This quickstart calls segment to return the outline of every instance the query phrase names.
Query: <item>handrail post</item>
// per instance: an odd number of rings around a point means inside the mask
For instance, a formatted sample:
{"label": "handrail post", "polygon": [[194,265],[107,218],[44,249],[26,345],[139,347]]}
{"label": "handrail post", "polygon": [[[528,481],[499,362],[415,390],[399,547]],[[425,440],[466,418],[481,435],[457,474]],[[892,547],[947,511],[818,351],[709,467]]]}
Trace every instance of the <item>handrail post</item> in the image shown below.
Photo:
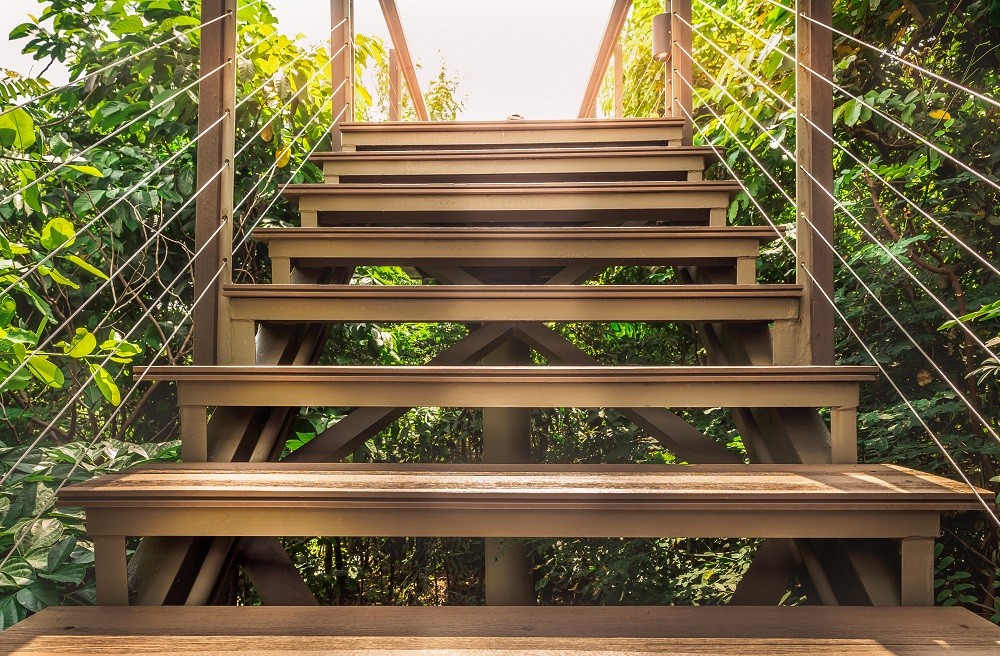
{"label": "handrail post", "polygon": [[798,337],[797,357],[800,364],[831,365],[834,361],[834,310],[831,302],[834,297],[833,253],[829,245],[833,245],[833,145],[826,135],[833,135],[833,88],[822,79],[833,79],[833,55],[832,32],[822,25],[832,25],[832,0],[796,0],[796,191],[797,281],[804,286],[805,293]]}
{"label": "handrail post", "polygon": [[402,118],[402,74],[398,51],[393,47],[389,52],[388,111],[388,117],[390,121],[400,121]]}
{"label": "handrail post", "polygon": [[[691,85],[693,84],[692,63],[689,53],[693,54],[692,43],[692,32],[690,26],[692,19],[692,0],[671,0],[671,28],[672,40],[670,97],[671,115],[675,118],[685,118],[689,115],[693,116],[693,97]],[[691,146],[693,137],[693,127],[690,121],[686,121],[683,129],[682,144]]]}
{"label": "handrail post", "polygon": [[[193,267],[193,283],[195,306],[193,314],[193,352],[195,365],[225,364],[231,361],[227,310],[220,286],[231,281],[232,235],[232,217],[234,198],[235,108],[236,96],[237,0],[203,0],[201,20],[207,24],[201,31],[200,62],[202,79],[199,85],[199,134],[203,134],[197,145],[197,174],[199,194],[196,202],[195,251],[198,255]],[[216,74],[205,75],[216,68]]]}
{"label": "handrail post", "polygon": [[331,138],[334,151],[342,147],[342,137],[339,124],[354,121],[354,23],[353,0],[331,0],[331,89],[332,93],[331,108],[333,121]]}

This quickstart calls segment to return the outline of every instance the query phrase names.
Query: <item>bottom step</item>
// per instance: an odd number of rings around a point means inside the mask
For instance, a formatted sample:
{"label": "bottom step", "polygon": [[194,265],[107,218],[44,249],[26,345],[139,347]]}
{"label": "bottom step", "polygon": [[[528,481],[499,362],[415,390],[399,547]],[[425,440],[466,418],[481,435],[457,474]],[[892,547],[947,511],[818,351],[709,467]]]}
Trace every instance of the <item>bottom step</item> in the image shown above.
{"label": "bottom step", "polygon": [[932,656],[982,656],[1000,653],[1000,628],[968,611],[956,608],[738,607],[325,607],[99,607],[49,608],[0,635],[0,653],[22,656],[56,656],[64,654],[238,654],[244,656],[320,655],[384,656],[461,654],[467,656],[498,653],[573,656],[593,655],[658,654],[666,656]]}

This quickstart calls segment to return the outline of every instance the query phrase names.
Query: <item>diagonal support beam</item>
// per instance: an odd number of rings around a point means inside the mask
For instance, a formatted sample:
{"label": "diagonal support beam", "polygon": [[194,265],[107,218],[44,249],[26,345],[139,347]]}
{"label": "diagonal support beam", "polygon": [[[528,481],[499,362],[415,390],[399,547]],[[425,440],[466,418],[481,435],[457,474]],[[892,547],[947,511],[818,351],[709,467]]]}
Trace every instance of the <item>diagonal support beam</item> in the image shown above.
{"label": "diagonal support beam", "polygon": [[579,118],[594,118],[596,114],[596,103],[602,82],[614,51],[615,45],[618,41],[625,23],[628,12],[632,5],[632,0],[615,0],[610,13],[606,28],[598,49],[594,64],[583,99],[579,113]]}
{"label": "diagonal support beam", "polygon": [[404,78],[408,87],[416,115],[420,121],[430,121],[429,114],[420,88],[412,58],[407,43],[397,5],[395,0],[379,0],[383,14],[385,18],[391,41],[398,55]]}
{"label": "diagonal support beam", "polygon": [[[679,458],[688,462],[722,464],[720,463],[741,464],[742,460],[737,455],[698,431],[675,414],[665,409],[653,408],[618,408],[620,412],[658,439],[662,444]],[[548,357],[573,366],[601,366],[600,362],[587,354],[553,330],[541,323],[517,323],[517,337]]]}
{"label": "diagonal support beam", "polygon": [[[338,461],[355,450],[357,446],[377,433],[405,414],[410,408],[377,407],[357,409],[287,457],[285,462],[309,462]],[[514,327],[512,323],[491,323],[474,330],[462,340],[429,361],[427,365],[450,366],[477,361],[513,337]]]}
{"label": "diagonal support beam", "polygon": [[318,606],[319,604],[301,576],[282,544],[275,538],[242,538],[239,542],[239,551],[243,568],[265,606]]}

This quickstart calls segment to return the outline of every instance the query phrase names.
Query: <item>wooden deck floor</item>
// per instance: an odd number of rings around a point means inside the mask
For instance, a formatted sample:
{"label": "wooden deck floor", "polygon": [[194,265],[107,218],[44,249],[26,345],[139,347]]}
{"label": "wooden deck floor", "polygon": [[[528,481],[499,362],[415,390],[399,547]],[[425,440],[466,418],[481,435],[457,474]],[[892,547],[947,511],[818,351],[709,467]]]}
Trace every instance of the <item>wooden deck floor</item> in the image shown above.
{"label": "wooden deck floor", "polygon": [[14,656],[50,656],[94,654],[133,654],[173,656],[179,654],[260,656],[305,655],[367,656],[515,654],[558,656],[649,654],[676,656],[985,656],[1000,653],[1000,629],[966,610],[954,608],[864,608],[830,607],[769,608],[747,607],[441,607],[437,608],[353,607],[322,608],[312,607],[140,607],[106,608],[50,608],[0,635],[0,652]]}

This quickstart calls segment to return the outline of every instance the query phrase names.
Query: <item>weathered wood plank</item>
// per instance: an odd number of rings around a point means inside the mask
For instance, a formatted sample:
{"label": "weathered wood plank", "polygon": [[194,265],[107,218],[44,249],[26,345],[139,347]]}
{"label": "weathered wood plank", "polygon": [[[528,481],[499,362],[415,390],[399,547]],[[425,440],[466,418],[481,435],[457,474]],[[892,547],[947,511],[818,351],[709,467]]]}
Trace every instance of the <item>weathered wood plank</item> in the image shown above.
{"label": "weathered wood plank", "polygon": [[789,608],[709,607],[553,607],[441,607],[437,608],[351,607],[323,608],[289,607],[50,608],[0,634],[0,650],[15,656],[61,656],[67,654],[145,654],[152,656],[237,653],[247,656],[350,654],[373,656],[461,653],[470,656],[496,652],[562,656],[652,653],[667,656],[798,656],[802,654],[861,656],[982,656],[996,652],[1000,629],[967,610],[955,608],[907,608],[793,607]]}
{"label": "weathered wood plank", "polygon": [[801,288],[789,285],[673,286],[625,286],[517,285],[495,286],[445,285],[423,286],[378,286],[232,285],[224,288],[223,295],[229,299],[231,317],[236,320],[291,322],[348,322],[352,321],[421,322],[449,321],[464,322],[497,321],[637,321],[737,322],[791,320],[798,316]]}

